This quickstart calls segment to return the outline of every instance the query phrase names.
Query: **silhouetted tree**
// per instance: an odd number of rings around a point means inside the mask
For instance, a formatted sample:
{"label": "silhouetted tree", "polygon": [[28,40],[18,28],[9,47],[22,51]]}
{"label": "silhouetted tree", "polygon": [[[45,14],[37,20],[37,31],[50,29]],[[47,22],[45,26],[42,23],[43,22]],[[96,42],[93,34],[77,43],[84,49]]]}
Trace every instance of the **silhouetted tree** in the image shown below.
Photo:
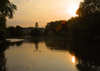
{"label": "silhouetted tree", "polygon": [[6,36],[6,20],[4,16],[0,14],[0,40],[4,40],[6,38],[5,34]]}
{"label": "silhouetted tree", "polygon": [[23,36],[23,34],[22,27],[18,26],[15,27],[11,26],[12,27],[8,27],[8,31],[10,32],[11,36]]}
{"label": "silhouetted tree", "polygon": [[12,3],[8,0],[0,0],[0,14],[1,14],[5,17],[13,18],[13,14],[16,9],[17,11],[17,6]]}
{"label": "silhouetted tree", "polygon": [[41,34],[40,30],[38,28],[34,28],[31,33],[31,36],[34,37],[40,36]]}
{"label": "silhouetted tree", "polygon": [[[5,39],[7,34],[6,31],[6,17],[13,18],[13,13],[14,15],[15,10],[17,10],[17,6],[12,3],[8,0],[0,0],[0,40],[6,40]],[[3,39],[1,39],[1,38],[2,38]]]}
{"label": "silhouetted tree", "polygon": [[10,32],[11,36],[14,36],[15,34],[15,27],[11,26],[12,27],[8,27],[8,31]]}
{"label": "silhouetted tree", "polygon": [[99,18],[100,20],[100,15],[99,17],[100,13],[100,0],[83,0],[83,2],[81,2],[79,7],[76,13],[78,16],[79,17],[75,18],[72,26],[73,32],[74,33],[76,34],[76,37],[84,38],[84,37],[88,39],[91,39],[97,37],[95,38],[100,37],[100,27],[99,29],[100,25],[99,22],[100,22]]}
{"label": "silhouetted tree", "polygon": [[67,22],[62,20],[58,20],[60,21],[56,21],[48,23],[47,24],[45,27],[44,31],[44,35],[51,35],[56,36],[54,35],[59,36],[64,36],[65,35],[66,37],[66,34],[68,31],[69,30]]}
{"label": "silhouetted tree", "polygon": [[23,34],[22,27],[18,26],[17,25],[15,29],[16,31],[16,36],[23,36],[24,32]]}
{"label": "silhouetted tree", "polygon": [[80,16],[85,16],[90,15],[94,13],[100,12],[100,0],[83,0],[83,2],[81,2],[78,9],[76,13],[77,14]]}

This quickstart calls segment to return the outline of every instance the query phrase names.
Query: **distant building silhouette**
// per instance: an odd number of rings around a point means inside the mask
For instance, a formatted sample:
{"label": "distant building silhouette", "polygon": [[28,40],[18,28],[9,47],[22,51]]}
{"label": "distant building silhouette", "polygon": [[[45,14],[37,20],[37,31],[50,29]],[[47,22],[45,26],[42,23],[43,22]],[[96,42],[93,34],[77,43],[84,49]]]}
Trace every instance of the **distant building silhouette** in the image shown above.
{"label": "distant building silhouette", "polygon": [[27,28],[22,28],[22,29],[25,35],[26,34],[31,33],[31,31],[35,28],[33,27],[29,27]]}
{"label": "distant building silhouette", "polygon": [[44,32],[44,28],[38,28],[42,34]]}
{"label": "distant building silhouette", "polygon": [[38,22],[35,23],[35,28],[38,28]]}
{"label": "distant building silhouette", "polygon": [[[22,28],[23,31],[26,36],[28,34],[31,33],[32,30],[34,30],[34,27],[30,27],[26,28]],[[44,28],[38,28],[41,32],[42,34],[44,32]]]}

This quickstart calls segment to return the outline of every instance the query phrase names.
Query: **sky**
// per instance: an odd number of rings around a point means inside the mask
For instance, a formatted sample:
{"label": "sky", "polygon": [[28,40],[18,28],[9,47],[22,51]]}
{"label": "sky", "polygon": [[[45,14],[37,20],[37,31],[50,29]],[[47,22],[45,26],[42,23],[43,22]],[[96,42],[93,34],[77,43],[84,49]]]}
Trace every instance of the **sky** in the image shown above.
{"label": "sky", "polygon": [[7,26],[14,26],[14,27],[18,25],[22,27],[34,27],[36,22],[38,22],[39,27],[45,27],[47,23],[48,23],[52,21],[67,20],[74,16],[75,16],[75,12],[78,8],[80,3],[82,0],[10,0],[10,2],[14,3],[17,7],[18,10],[16,10],[14,15],[13,19],[8,19],[7,17]]}

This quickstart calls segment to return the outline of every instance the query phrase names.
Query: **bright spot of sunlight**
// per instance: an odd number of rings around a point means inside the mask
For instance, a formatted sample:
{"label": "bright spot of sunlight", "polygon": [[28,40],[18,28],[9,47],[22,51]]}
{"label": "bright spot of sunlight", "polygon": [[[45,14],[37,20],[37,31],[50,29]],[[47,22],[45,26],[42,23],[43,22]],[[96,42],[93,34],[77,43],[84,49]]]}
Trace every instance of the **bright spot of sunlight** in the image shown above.
{"label": "bright spot of sunlight", "polygon": [[76,12],[78,8],[78,6],[76,5],[72,5],[68,7],[68,13],[72,16],[76,16]]}
{"label": "bright spot of sunlight", "polygon": [[72,57],[72,62],[75,63],[75,56]]}

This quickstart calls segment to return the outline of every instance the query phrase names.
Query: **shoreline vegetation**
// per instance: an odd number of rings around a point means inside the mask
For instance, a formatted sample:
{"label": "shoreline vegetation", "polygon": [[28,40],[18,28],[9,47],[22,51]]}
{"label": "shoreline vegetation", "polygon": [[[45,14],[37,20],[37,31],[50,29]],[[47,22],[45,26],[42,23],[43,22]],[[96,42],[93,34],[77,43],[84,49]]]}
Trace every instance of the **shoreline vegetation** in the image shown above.
{"label": "shoreline vegetation", "polygon": [[[76,12],[77,16],[73,17],[68,20],[50,21],[52,22],[47,23],[47,25],[45,27],[43,33],[42,31],[37,28],[39,28],[38,26],[38,22],[36,22],[35,27],[31,32],[26,35],[30,35],[32,37],[37,37],[42,36],[46,38],[47,37],[54,37],[55,39],[59,37],[59,39],[62,38],[67,39],[69,41],[73,40],[78,41],[80,40],[85,41],[99,41],[100,39],[100,1],[98,0],[94,0],[96,1],[92,0],[91,1],[89,0],[84,0],[81,2],[80,3],[79,7]],[[0,2],[0,3],[5,4],[0,6],[1,10],[0,8],[0,40],[3,41],[7,38],[9,37],[18,36],[25,36],[23,30],[22,32],[22,27],[18,26],[14,27],[13,26],[9,27],[6,27],[6,17],[13,18],[14,11],[17,10],[17,6],[9,2],[11,1],[8,0],[7,0]],[[6,7],[8,8],[7,4],[8,5],[9,3],[11,7],[9,7],[10,11],[9,9],[5,14],[6,8]],[[3,8],[1,7],[5,7],[5,9]],[[3,9],[3,13],[2,11]]]}
{"label": "shoreline vegetation", "polygon": [[[50,37],[52,36],[46,37],[48,36],[44,37],[45,39],[46,40],[42,40],[43,37],[39,36],[41,37],[37,36],[39,37],[29,37],[25,38],[25,36],[22,36],[26,39],[25,42],[22,41],[10,43],[11,42],[5,42],[1,45],[0,46],[1,54],[2,58],[1,63],[4,62],[4,64],[1,64],[6,66],[5,63],[5,61],[7,61],[5,57],[6,53],[5,55],[5,50],[14,49],[14,47],[18,47],[18,49],[22,49],[22,48],[19,47],[26,47],[25,46],[27,42],[28,46],[28,47],[26,48],[30,48],[29,46],[32,42],[33,45],[37,45],[35,46],[31,46],[32,48],[31,47],[32,54],[33,56],[33,52],[39,51],[45,54],[44,50],[41,49],[43,48],[44,47],[47,47],[45,48],[50,50],[50,52],[53,51],[52,55],[55,51],[56,53],[58,52],[62,52],[60,53],[65,52],[63,53],[67,52],[71,54],[71,55],[75,57],[76,60],[74,61],[76,62],[75,65],[77,69],[87,71],[87,70],[90,71],[98,71],[100,64],[100,60],[99,62],[100,58],[100,46],[99,42],[94,42],[96,43],[92,42],[67,42],[67,43],[64,41],[58,41],[59,38],[59,40],[62,38],[58,37]],[[40,43],[41,44],[43,44],[43,46],[43,47],[42,46],[42,45],[40,47]],[[8,67],[10,66],[6,67],[8,71]],[[25,54],[26,56],[26,51]],[[15,49],[16,51],[16,48]],[[65,57],[66,59],[66,56]],[[24,48],[23,49],[24,50]]]}
{"label": "shoreline vegetation", "polygon": [[73,37],[67,38],[68,37],[55,36],[39,36],[35,37],[27,36],[14,36],[6,39],[17,39],[15,38],[20,39],[28,38],[31,39],[46,39],[53,40],[66,41],[70,41],[68,42],[72,41],[76,41],[74,42],[81,41],[85,41],[90,42],[88,41],[92,42],[95,41],[93,42],[100,41],[100,38],[96,38],[88,39],[81,39],[83,38],[79,39],[74,39]]}

